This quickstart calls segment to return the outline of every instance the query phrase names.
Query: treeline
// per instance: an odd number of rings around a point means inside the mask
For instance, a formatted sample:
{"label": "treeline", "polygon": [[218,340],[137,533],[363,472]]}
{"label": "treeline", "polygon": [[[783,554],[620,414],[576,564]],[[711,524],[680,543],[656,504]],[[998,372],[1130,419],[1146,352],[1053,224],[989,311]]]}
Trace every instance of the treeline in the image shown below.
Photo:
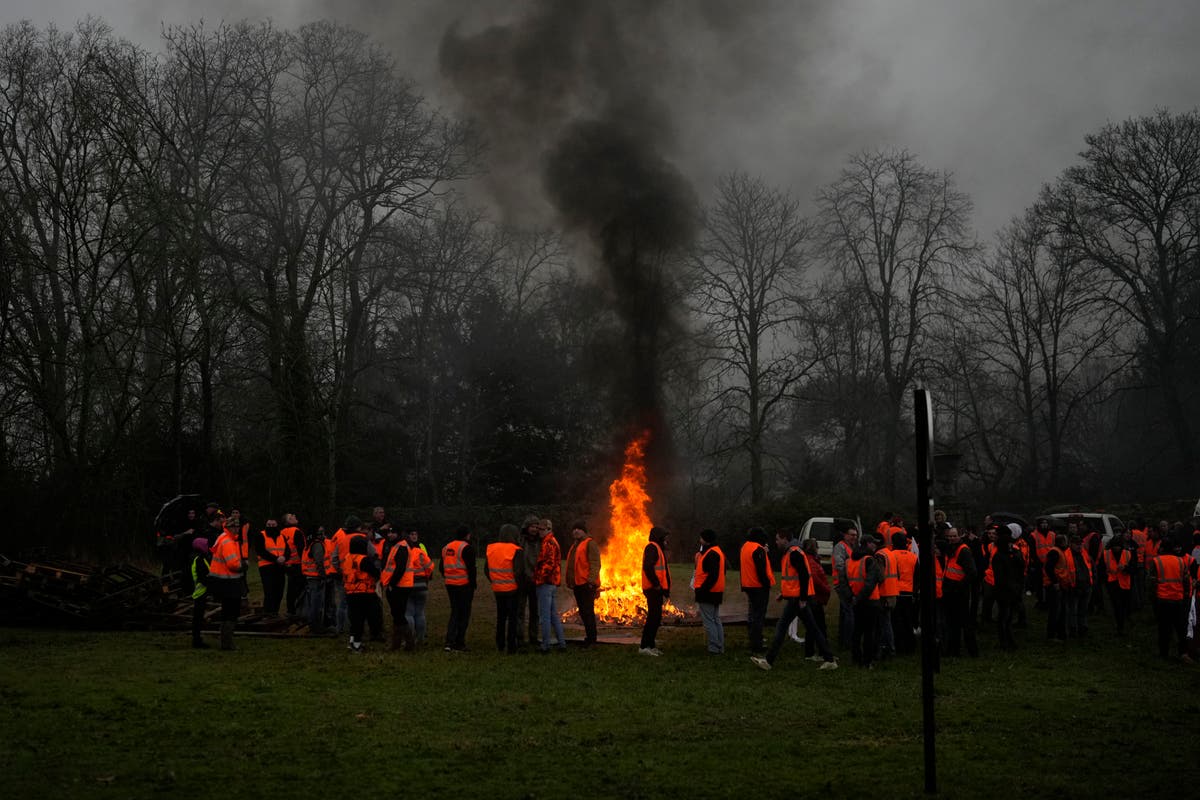
{"label": "treeline", "polygon": [[[257,24],[167,28],[160,53],[140,51],[91,20],[69,34],[17,24],[0,33],[0,488],[14,517],[4,535],[99,555],[137,553],[159,502],[183,489],[238,503],[255,518],[287,508],[323,522],[379,502],[408,508],[602,502],[627,436],[620,412],[622,319],[576,243],[553,231],[510,228],[470,203],[466,187],[485,169],[486,144],[472,127],[433,108],[377,45],[360,33],[323,21],[288,32]],[[939,449],[962,455],[957,494],[989,502],[1018,498],[1096,499],[1195,492],[1200,290],[1200,117],[1163,111],[1090,135],[1082,155],[991,243],[980,243],[971,229],[971,204],[952,179],[902,151],[858,154],[806,211],[796,194],[738,173],[722,179],[698,224],[699,238],[672,266],[677,315],[660,345],[675,475],[659,488],[664,508],[678,519],[733,519],[736,508],[802,495],[838,497],[870,514],[910,495],[911,388],[927,384],[939,402]]]}

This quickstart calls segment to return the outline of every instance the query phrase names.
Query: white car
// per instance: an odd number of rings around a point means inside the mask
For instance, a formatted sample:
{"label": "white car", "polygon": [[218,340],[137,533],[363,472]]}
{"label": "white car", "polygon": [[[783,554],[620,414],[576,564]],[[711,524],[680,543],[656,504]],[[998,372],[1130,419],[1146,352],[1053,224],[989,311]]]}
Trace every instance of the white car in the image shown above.
{"label": "white car", "polygon": [[1122,520],[1111,514],[1095,512],[1064,512],[1045,515],[1051,519],[1056,530],[1065,531],[1068,521],[1072,519],[1081,519],[1086,522],[1090,529],[1101,533],[1103,544],[1106,546],[1115,533],[1125,533],[1126,527]]}

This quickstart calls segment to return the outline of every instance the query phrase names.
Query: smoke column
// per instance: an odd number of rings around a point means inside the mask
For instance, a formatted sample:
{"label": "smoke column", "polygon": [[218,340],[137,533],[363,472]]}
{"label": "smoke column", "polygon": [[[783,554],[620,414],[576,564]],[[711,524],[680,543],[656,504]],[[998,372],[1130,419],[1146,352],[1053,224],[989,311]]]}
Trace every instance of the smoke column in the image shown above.
{"label": "smoke column", "polygon": [[548,201],[565,227],[585,234],[593,244],[625,329],[630,369],[625,394],[625,413],[631,425],[653,427],[657,437],[664,435],[660,405],[659,356],[664,332],[672,322],[671,263],[693,238],[697,203],[690,185],[666,157],[675,142],[668,115],[653,93],[655,80],[670,71],[661,33],[660,3],[536,0],[519,19],[466,36],[453,26],[443,38],[440,57],[442,71],[466,102],[471,115],[482,125],[492,151],[490,181],[493,193],[509,216],[538,215]]}

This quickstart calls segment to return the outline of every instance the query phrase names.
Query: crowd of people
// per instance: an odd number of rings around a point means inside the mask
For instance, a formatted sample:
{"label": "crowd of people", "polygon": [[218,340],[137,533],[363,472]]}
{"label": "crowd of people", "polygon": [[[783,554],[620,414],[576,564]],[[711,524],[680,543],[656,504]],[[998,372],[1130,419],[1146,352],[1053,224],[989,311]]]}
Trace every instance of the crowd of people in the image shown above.
{"label": "crowd of people", "polygon": [[[443,646],[446,651],[465,651],[479,572],[471,528],[461,526],[439,552],[431,555],[413,526],[393,525],[379,506],[366,522],[352,515],[330,536],[321,526],[306,535],[294,514],[285,514],[254,532],[236,508],[227,513],[211,502],[203,512],[189,512],[183,530],[170,533],[174,553],[163,569],[181,568],[180,551],[188,554],[181,572],[193,600],[193,647],[207,648],[201,633],[210,602],[220,604],[220,647],[232,650],[235,626],[248,601],[246,576],[253,562],[260,573],[264,613],[304,615],[314,635],[349,634],[348,649],[362,653],[368,641],[385,642],[384,602],[391,618],[389,648],[411,651],[427,643],[426,607],[430,581],[437,571],[444,585],[450,610]],[[1056,531],[1051,518],[1039,518],[1031,531],[1014,522],[959,528],[935,511],[933,563],[937,643],[941,656],[979,655],[978,626],[994,625],[999,648],[1016,648],[1014,629],[1029,627],[1029,604],[1046,615],[1046,636],[1055,643],[1088,636],[1090,614],[1111,612],[1117,635],[1124,636],[1133,617],[1150,605],[1158,630],[1158,653],[1190,661],[1195,622],[1194,589],[1200,557],[1200,525],[1138,524],[1107,541],[1080,516]],[[900,516],[887,514],[874,531],[844,530],[835,539],[828,569],[822,563],[815,540],[799,541],[780,531],[771,539],[761,526],[749,529],[731,566],[714,530],[701,531],[690,584],[710,655],[726,653],[721,613],[727,573],[736,570],[747,605],[747,642],[754,665],[771,670],[796,625],[804,628],[804,655],[825,670],[837,669],[825,609],[837,598],[837,644],[860,667],[871,668],[880,660],[915,653],[920,635],[920,547]],[[520,525],[504,524],[479,558],[496,604],[495,645],[500,652],[516,653],[532,647],[544,655],[567,648],[557,596],[564,582],[576,601],[586,648],[598,641],[595,602],[601,591],[601,551],[584,522],[574,523],[565,559],[550,520],[530,516]],[[638,653],[660,657],[657,636],[671,591],[666,528],[651,527],[642,557],[641,584],[646,610]],[[769,643],[764,631],[772,594],[782,605]]]}

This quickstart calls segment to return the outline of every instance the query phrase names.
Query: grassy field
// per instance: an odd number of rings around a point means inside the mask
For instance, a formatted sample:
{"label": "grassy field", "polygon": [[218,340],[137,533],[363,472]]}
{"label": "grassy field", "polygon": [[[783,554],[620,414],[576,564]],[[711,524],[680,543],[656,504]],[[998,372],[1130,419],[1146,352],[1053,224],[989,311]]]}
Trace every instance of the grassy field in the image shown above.
{"label": "grassy field", "polygon": [[[360,796],[531,798],[753,797],[920,798],[923,789],[919,661],[893,660],[868,673],[851,666],[823,673],[789,642],[772,672],[757,671],[747,660],[744,628],[727,628],[727,655],[707,656],[700,627],[665,628],[659,639],[664,658],[642,658],[632,646],[607,645],[548,656],[497,654],[492,643],[494,608],[490,592],[478,594],[467,653],[444,654],[440,647],[446,612],[442,587],[432,588],[429,605],[431,647],[418,653],[347,653],[344,640],[239,638],[237,652],[192,651],[186,634],[70,632],[0,628],[0,692],[7,710],[0,718],[0,765],[8,797],[327,797]],[[999,653],[991,631],[982,631],[983,657],[947,662],[937,681],[939,783],[942,797],[1195,797],[1195,728],[1200,722],[1200,671],[1154,657],[1147,613],[1128,640],[1117,640],[1106,617],[1095,620],[1090,640],[1050,646],[1041,637],[1042,616],[1036,612],[1016,654]]]}

